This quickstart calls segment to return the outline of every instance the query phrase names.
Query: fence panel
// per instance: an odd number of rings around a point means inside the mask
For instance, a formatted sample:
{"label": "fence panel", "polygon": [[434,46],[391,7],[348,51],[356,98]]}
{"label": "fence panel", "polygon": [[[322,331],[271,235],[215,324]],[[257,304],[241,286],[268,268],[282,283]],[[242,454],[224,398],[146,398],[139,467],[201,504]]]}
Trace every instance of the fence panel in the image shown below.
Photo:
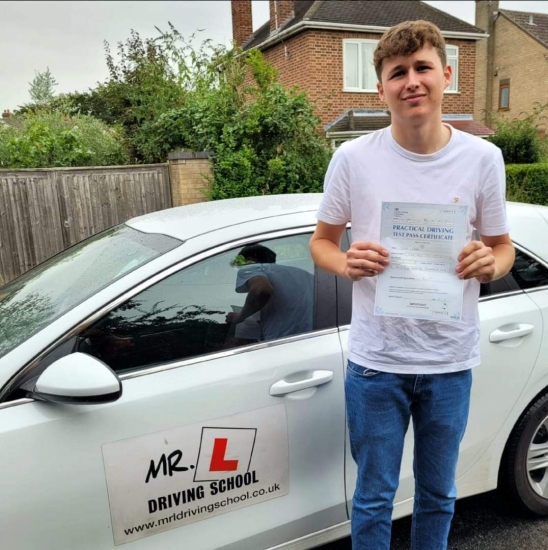
{"label": "fence panel", "polygon": [[96,233],[140,215],[171,207],[172,203],[168,168],[167,164],[129,166],[26,170],[0,170],[0,286],[68,247]]}

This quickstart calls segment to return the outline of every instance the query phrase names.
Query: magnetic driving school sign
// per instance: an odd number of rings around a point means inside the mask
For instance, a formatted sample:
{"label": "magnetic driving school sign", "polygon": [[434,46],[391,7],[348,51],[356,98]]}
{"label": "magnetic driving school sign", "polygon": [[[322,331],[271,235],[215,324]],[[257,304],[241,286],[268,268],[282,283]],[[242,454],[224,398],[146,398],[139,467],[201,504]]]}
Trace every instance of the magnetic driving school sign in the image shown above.
{"label": "magnetic driving school sign", "polygon": [[105,444],[102,448],[107,482],[115,546],[151,535],[288,494],[289,490],[287,427],[285,404],[277,405],[197,424]]}

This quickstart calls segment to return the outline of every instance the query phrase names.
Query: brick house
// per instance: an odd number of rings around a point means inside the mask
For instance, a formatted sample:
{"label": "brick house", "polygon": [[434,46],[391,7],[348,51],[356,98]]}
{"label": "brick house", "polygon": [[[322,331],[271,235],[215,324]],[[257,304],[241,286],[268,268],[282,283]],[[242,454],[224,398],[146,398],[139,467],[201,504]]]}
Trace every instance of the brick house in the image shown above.
{"label": "brick house", "polygon": [[444,98],[444,121],[462,130],[484,137],[493,134],[492,130],[474,119],[474,103],[477,42],[487,37],[480,29],[418,0],[406,1],[358,1],[270,0],[270,20],[252,33],[251,0],[232,0],[232,20],[234,42],[245,50],[259,48],[267,60],[279,70],[279,81],[286,86],[300,85],[314,104],[327,138],[336,146],[341,142],[389,125],[390,117],[379,97],[376,88],[377,80],[372,62],[372,57],[376,42],[387,28],[406,20],[429,20],[441,29],[447,44],[448,61],[453,67],[454,79]]}
{"label": "brick house", "polygon": [[504,117],[514,118],[525,112],[530,113],[537,104],[548,104],[548,14],[501,10],[498,1],[476,1],[476,25],[489,33],[489,38],[478,43],[477,54],[475,117],[490,127],[493,125],[492,113]]}

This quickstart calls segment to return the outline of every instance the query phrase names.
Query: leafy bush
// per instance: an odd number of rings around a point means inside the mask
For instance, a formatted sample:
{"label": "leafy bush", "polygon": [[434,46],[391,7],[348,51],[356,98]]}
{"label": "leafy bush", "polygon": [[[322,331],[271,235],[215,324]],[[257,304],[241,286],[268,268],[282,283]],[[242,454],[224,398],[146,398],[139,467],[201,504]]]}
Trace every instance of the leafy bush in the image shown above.
{"label": "leafy bush", "polygon": [[541,163],[537,164],[506,165],[507,192],[507,199],[512,201],[543,205],[548,206],[548,163]]}
{"label": "leafy bush", "polygon": [[197,151],[214,151],[210,198],[218,199],[265,194],[321,191],[323,179],[331,154],[326,142],[317,132],[319,121],[314,115],[313,106],[304,93],[295,88],[289,89],[278,83],[276,70],[265,61],[260,52],[255,50],[239,58],[232,52],[217,51],[216,56],[201,64],[200,71],[192,70],[194,86],[181,107],[168,111],[148,126],[150,155],[164,155],[171,150],[185,148]]}
{"label": "leafy bush", "polygon": [[545,118],[542,114],[548,107],[548,105],[539,105],[528,115],[522,119],[506,120],[502,119],[496,120],[496,134],[488,139],[501,149],[506,164],[529,164],[541,162],[546,158],[546,145],[539,135],[538,127],[543,122]]}
{"label": "leafy bush", "polygon": [[128,163],[128,157],[122,135],[118,129],[109,127],[92,117],[84,115],[67,116],[46,110],[41,110],[17,118],[15,126],[0,129],[0,168],[27,168],[116,165]]}

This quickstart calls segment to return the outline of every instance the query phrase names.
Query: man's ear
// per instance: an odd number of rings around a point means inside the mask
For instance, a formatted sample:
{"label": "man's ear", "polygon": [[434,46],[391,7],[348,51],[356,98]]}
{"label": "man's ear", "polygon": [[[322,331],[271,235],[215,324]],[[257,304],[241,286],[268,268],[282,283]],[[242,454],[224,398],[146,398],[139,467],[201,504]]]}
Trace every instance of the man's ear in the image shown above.
{"label": "man's ear", "polygon": [[384,90],[382,85],[379,81],[377,84],[377,88],[379,95],[380,100],[386,103],[385,99]]}
{"label": "man's ear", "polygon": [[450,86],[452,78],[452,66],[448,64],[445,68],[444,73],[444,78],[445,82],[444,89],[446,89]]}

